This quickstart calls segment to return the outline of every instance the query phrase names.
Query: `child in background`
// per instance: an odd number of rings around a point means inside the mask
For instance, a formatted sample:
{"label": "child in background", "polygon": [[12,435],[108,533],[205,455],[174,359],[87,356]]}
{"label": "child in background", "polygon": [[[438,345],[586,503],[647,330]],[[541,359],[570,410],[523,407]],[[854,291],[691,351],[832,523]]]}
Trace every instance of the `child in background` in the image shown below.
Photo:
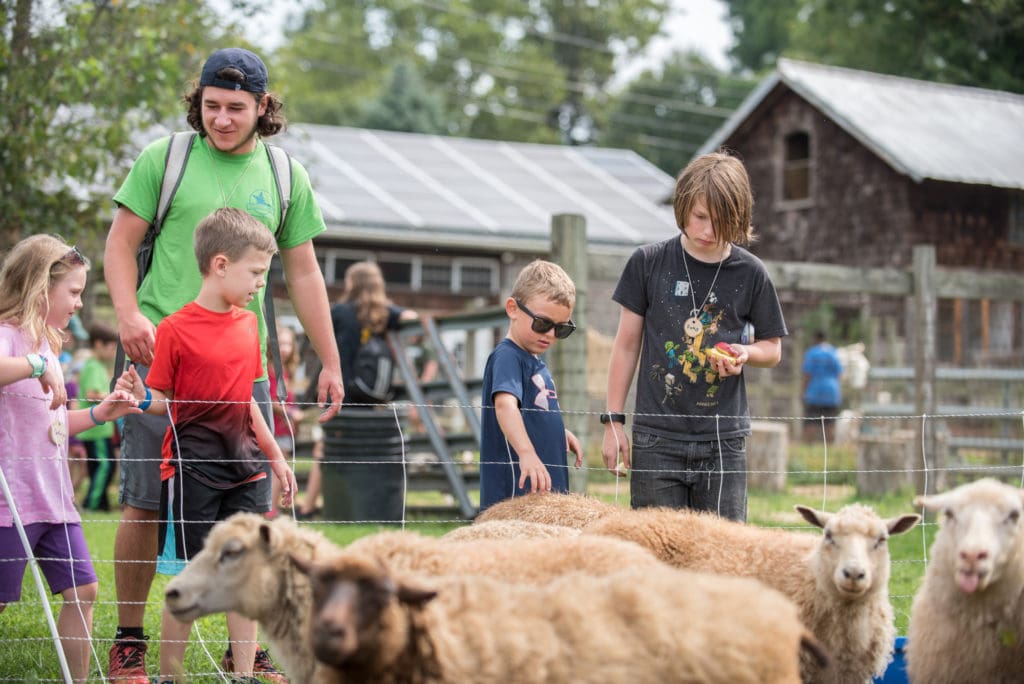
{"label": "child in background", "polygon": [[[253,383],[264,373],[255,313],[244,308],[265,284],[265,277],[277,248],[273,235],[261,222],[239,208],[221,208],[204,218],[195,229],[194,248],[203,282],[195,300],[164,319],[157,328],[153,361],[144,384],[133,365],[118,381],[117,387],[131,392],[143,410],[153,415],[171,413],[171,423],[163,440],[161,471],[162,483],[160,536],[162,556],[172,545],[177,559],[183,564],[199,552],[213,524],[239,511],[267,513],[268,507],[256,484],[267,476],[263,468],[266,457],[282,488],[281,505],[290,505],[297,483],[253,395]],[[231,644],[223,662],[228,670],[252,677],[257,653],[257,623],[231,611],[226,617]],[[162,617],[159,684],[178,681],[192,622],[181,622],[165,609]],[[260,677],[285,682],[280,672],[261,670]],[[270,662],[263,651],[260,659]]]}
{"label": "child in background", "polygon": [[575,302],[575,286],[563,269],[548,261],[536,260],[525,267],[516,280],[505,307],[510,323],[507,337],[499,343],[487,360],[483,377],[480,511],[509,497],[540,491],[568,492],[567,452],[576,453],[575,467],[581,467],[583,458],[579,439],[563,425],[553,380],[541,356],[559,339],[565,339],[576,329],[570,318]]}
{"label": "child in background", "polygon": [[[82,432],[79,437],[85,448],[89,482],[83,501],[83,506],[86,510],[99,511],[111,511],[108,491],[116,466],[116,456],[113,443],[115,423],[108,423]],[[79,408],[88,408],[103,397],[110,385],[113,361],[116,355],[118,339],[115,328],[100,322],[94,322],[88,329],[91,354],[84,362],[78,376],[79,394]]]}
{"label": "child in background", "polygon": [[[286,390],[286,396],[283,404],[277,401],[278,381],[272,357],[268,348],[267,363],[269,387],[274,419],[273,430],[274,437],[286,458],[294,454],[295,437],[299,424],[304,418],[304,411],[295,404],[295,395],[292,385],[298,367],[299,356],[295,330],[286,326],[277,326],[277,335],[282,367],[282,375]],[[276,479],[272,483],[271,509],[265,516],[271,520],[278,515],[277,502],[280,498],[280,487]]]}
{"label": "child in background", "polygon": [[[60,593],[64,601],[56,624],[70,673],[76,682],[87,680],[93,610],[98,584],[75,505],[68,466],[68,436],[138,410],[130,393],[114,391],[88,409],[67,410],[63,372],[58,359],[70,317],[82,306],[81,295],[85,287],[89,262],[74,248],[55,236],[37,235],[22,240],[8,253],[0,273],[0,464],[25,533],[53,594]],[[6,498],[0,495],[0,611],[20,598],[27,557]]]}

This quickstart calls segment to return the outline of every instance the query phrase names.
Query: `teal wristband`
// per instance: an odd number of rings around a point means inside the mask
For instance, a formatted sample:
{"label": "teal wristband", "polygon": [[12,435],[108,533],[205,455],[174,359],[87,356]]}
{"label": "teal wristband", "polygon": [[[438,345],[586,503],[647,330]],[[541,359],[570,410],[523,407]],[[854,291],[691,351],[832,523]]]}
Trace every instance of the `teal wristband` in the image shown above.
{"label": "teal wristband", "polygon": [[144,401],[139,404],[139,409],[143,411],[147,410],[150,406],[152,402],[152,394],[150,388],[146,387],[146,393]]}
{"label": "teal wristband", "polygon": [[41,376],[45,373],[47,366],[47,358],[39,354],[28,354],[26,358],[32,368],[32,372],[29,378],[37,378]]}
{"label": "teal wristband", "polygon": [[101,426],[105,424],[105,421],[100,421],[95,417],[94,413],[95,405],[92,405],[89,410],[89,414],[90,418],[96,426]]}

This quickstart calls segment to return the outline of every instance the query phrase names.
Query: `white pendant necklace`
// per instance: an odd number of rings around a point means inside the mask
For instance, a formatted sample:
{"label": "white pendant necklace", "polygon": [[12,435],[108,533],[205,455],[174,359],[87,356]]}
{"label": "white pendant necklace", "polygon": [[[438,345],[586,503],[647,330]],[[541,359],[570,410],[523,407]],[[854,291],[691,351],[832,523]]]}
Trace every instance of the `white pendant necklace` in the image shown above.
{"label": "white pendant necklace", "polygon": [[254,146],[254,148],[246,165],[236,180],[229,193],[225,194],[222,182],[217,170],[217,163],[210,146],[209,142],[204,141],[211,163],[213,174],[217,182],[221,197],[221,207],[229,207],[228,202],[235,192],[244,178],[257,155],[257,150]]}
{"label": "white pendant necklace", "polygon": [[703,330],[703,326],[700,319],[700,314],[707,302],[715,285],[726,255],[724,253],[718,264],[716,271],[710,286],[699,308],[696,302],[694,283],[688,268],[686,248],[681,245],[683,253],[683,259],[690,291],[691,300],[693,307],[690,312],[690,316],[684,323],[683,330],[690,338],[696,338]]}

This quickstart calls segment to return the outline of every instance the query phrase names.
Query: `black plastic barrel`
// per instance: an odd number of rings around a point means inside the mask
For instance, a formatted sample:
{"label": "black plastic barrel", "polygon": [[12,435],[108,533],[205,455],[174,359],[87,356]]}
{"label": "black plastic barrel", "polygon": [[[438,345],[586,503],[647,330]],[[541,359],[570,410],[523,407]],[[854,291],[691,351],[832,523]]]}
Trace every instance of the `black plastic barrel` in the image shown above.
{"label": "black plastic barrel", "polygon": [[408,419],[408,408],[400,405],[396,410],[390,405],[376,407],[344,406],[337,416],[324,425],[324,457],[322,462],[323,518],[327,520],[362,521],[401,521],[404,501],[403,435]]}

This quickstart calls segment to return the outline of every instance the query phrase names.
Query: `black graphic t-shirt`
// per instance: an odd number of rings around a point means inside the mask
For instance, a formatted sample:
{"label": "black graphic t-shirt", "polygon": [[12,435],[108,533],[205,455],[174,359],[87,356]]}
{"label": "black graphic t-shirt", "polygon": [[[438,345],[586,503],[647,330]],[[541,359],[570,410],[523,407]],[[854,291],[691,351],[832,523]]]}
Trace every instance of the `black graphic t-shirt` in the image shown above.
{"label": "black graphic t-shirt", "polygon": [[[722,262],[703,262],[684,254],[680,237],[639,247],[627,262],[612,299],[645,319],[637,382],[634,429],[684,441],[701,441],[749,435],[750,425],[744,374],[720,379],[706,354],[717,342],[746,343],[788,335],[777,293],[761,260],[742,247],[733,244],[730,255]],[[696,305],[699,328],[684,329]]]}

